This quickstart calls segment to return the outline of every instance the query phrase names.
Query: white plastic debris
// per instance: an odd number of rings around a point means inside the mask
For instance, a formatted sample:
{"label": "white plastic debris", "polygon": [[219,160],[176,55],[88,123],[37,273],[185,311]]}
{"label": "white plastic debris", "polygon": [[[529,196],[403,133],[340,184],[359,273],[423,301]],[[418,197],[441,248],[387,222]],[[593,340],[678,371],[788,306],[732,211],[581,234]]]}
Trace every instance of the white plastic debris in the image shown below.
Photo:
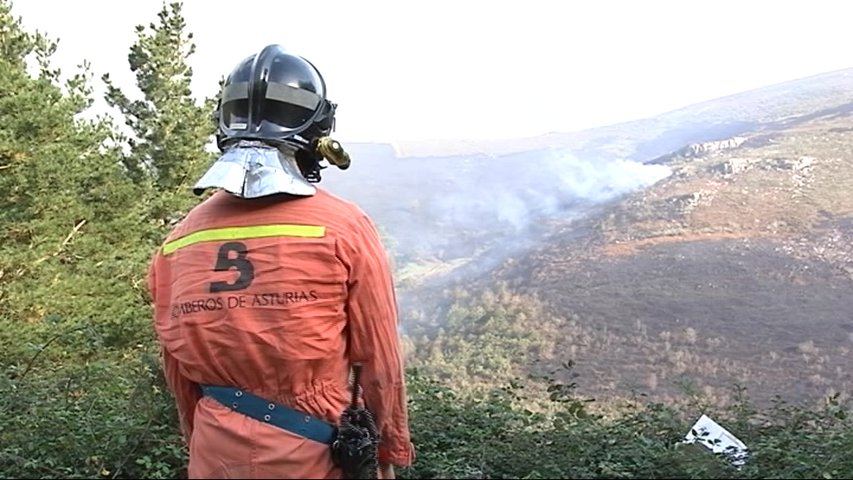
{"label": "white plastic debris", "polygon": [[686,436],[683,443],[692,444],[697,442],[703,446],[709,449],[716,454],[724,454],[728,459],[731,464],[739,468],[745,463],[748,457],[748,449],[746,445],[722,426],[703,414],[693,426]]}

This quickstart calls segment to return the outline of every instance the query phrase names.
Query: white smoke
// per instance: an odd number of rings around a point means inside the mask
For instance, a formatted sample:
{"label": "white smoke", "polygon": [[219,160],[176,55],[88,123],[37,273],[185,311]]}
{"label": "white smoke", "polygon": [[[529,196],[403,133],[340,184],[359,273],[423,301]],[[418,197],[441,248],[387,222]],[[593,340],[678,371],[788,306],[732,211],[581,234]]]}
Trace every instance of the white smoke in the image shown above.
{"label": "white smoke", "polygon": [[[463,228],[479,228],[495,222],[521,230],[537,219],[572,213],[572,207],[580,203],[595,204],[647,187],[671,175],[671,168],[661,165],[649,165],[627,160],[596,162],[580,159],[568,152],[561,150],[552,150],[529,158],[519,157],[511,169],[503,165],[504,170],[495,177],[483,173],[475,176],[475,181],[455,184],[449,192],[434,199],[431,203],[432,215]],[[484,171],[492,167],[484,163],[481,167]]]}
{"label": "white smoke", "polygon": [[649,186],[671,175],[672,171],[669,167],[662,165],[648,165],[633,161],[625,160],[617,160],[599,164],[578,160],[575,156],[564,155],[561,159],[555,160],[555,164],[561,167],[555,171],[563,191],[582,199],[597,202],[605,201],[625,193],[629,193]]}
{"label": "white smoke", "polygon": [[346,172],[331,171],[326,182],[333,184],[333,191],[364,206],[374,219],[394,241],[395,253],[402,264],[421,261],[467,259],[478,256],[483,267],[533,246],[549,233],[549,226],[543,220],[556,219],[572,221],[585,216],[591,206],[649,186],[671,174],[669,167],[628,161],[600,161],[580,158],[565,150],[554,149],[545,151],[531,151],[497,157],[445,158],[399,161],[391,164],[362,162]]}

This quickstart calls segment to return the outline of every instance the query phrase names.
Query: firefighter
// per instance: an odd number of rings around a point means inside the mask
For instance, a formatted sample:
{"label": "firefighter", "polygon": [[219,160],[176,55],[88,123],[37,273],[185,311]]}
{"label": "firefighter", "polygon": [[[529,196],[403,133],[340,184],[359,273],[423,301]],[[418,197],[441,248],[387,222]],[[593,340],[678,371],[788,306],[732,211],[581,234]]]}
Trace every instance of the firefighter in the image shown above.
{"label": "firefighter", "polygon": [[220,156],[194,186],[195,194],[210,194],[178,223],[152,258],[147,281],[153,301],[155,331],[160,342],[165,380],[176,401],[181,430],[189,450],[189,478],[340,478],[343,474],[330,453],[341,414],[352,402],[351,366],[362,365],[358,403],[372,414],[378,435],[377,455],[379,478],[394,478],[394,466],[409,467],[415,456],[410,437],[396,298],[388,258],[372,220],[360,207],[317,186],[326,160],[345,169],[349,161],[340,145],[328,137],[334,129],[336,105],[327,99],[324,79],[312,63],[278,45],[270,45],[240,62],[225,80],[215,115]]}

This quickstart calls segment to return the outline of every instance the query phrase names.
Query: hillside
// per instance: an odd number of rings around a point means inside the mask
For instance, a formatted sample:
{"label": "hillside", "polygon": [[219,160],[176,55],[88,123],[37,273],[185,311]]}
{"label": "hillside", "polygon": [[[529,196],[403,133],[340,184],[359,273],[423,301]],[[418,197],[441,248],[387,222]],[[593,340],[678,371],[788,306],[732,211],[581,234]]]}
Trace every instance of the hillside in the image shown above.
{"label": "hillside", "polygon": [[[639,394],[674,402],[690,391],[722,404],[730,401],[734,384],[744,386],[755,400],[765,403],[777,396],[790,400],[816,401],[825,394],[853,389],[853,377],[848,370],[853,339],[853,197],[853,119],[848,88],[853,89],[853,69],[687,108],[666,117],[647,120],[644,125],[674,125],[678,118],[693,117],[692,127],[668,130],[651,142],[638,124],[610,128],[621,144],[600,144],[599,151],[649,152],[642,164],[670,168],[671,174],[644,189],[641,185],[600,198],[577,196],[579,182],[559,188],[533,173],[548,150],[457,161],[479,177],[449,176],[451,159],[433,159],[418,178],[423,187],[435,182],[434,190],[413,189],[400,201],[372,208],[378,220],[398,239],[411,237],[443,248],[413,251],[397,242],[401,296],[409,330],[426,339],[420,354],[435,347],[434,333],[458,305],[459,291],[471,297],[505,283],[513,294],[536,298],[559,323],[545,354],[523,359],[535,371],[570,360],[575,364],[571,374],[584,394],[605,398]],[[487,196],[527,182],[540,185],[530,199],[548,197],[563,204],[537,211],[528,201],[524,225],[514,229],[481,218],[500,214],[501,208],[468,217],[467,229],[440,228],[442,219],[432,220],[416,204],[432,197]],[[393,193],[395,182],[407,183],[403,169],[416,165],[414,160],[400,160],[382,192]],[[733,137],[720,137],[721,128],[701,128],[739,115],[742,120]],[[661,138],[675,139],[688,130],[696,143],[675,144]],[[533,317],[526,328],[552,331]],[[457,204],[457,213],[475,203]],[[765,106],[750,112],[746,104]],[[785,97],[789,103],[768,102]],[[598,158],[603,167],[614,163]],[[461,335],[467,327],[450,330]]]}
{"label": "hillside", "polygon": [[746,387],[754,399],[766,402],[777,396],[789,400],[814,400],[837,391],[847,394],[853,389],[853,375],[848,368],[853,360],[853,326],[849,312],[853,311],[853,196],[853,118],[847,106],[804,117],[765,124],[735,141],[706,145],[707,153],[694,146],[654,161],[672,167],[673,175],[649,188],[608,205],[584,223],[561,226],[583,234],[576,238],[552,233],[551,243],[516,258],[491,278],[509,281],[520,292],[535,293],[560,316],[574,316],[589,338],[579,343],[576,332],[563,332],[565,340],[558,342],[556,360],[574,359],[581,389],[591,395],[641,393],[670,400],[682,393],[685,384],[718,401],[728,401],[734,383]]}

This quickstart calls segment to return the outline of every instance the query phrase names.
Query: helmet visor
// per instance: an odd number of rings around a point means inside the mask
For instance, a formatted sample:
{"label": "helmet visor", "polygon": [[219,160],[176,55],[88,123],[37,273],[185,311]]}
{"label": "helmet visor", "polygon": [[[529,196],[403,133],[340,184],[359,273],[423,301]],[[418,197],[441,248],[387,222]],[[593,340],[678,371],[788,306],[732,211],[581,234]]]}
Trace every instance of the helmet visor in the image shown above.
{"label": "helmet visor", "polygon": [[221,128],[239,135],[241,133],[254,133],[278,135],[291,133],[295,134],[307,128],[316,118],[321,109],[323,97],[312,92],[279,83],[269,83],[266,93],[266,97],[257,110],[257,119],[251,116],[247,82],[239,82],[228,86],[224,93],[221,111]]}

